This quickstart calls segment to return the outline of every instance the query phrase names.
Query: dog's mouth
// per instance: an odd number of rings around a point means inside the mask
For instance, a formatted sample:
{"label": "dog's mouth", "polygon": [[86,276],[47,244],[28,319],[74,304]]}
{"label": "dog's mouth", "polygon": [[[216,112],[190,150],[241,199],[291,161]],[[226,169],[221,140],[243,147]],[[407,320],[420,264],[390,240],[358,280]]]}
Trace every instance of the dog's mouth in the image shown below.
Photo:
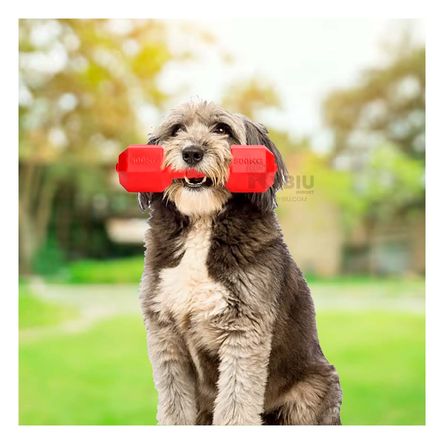
{"label": "dog's mouth", "polygon": [[179,180],[183,185],[186,188],[193,190],[198,190],[203,188],[207,188],[213,185],[213,183],[211,179],[205,176],[201,178],[189,178],[179,179]]}

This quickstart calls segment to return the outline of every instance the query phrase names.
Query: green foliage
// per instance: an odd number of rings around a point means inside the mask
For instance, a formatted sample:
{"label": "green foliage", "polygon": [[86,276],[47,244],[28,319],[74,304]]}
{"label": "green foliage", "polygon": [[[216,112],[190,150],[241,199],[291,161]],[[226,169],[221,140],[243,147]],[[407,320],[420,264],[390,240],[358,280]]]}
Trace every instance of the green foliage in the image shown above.
{"label": "green foliage", "polygon": [[[114,20],[20,20],[20,69],[21,91],[27,99],[21,101],[20,106],[22,112],[21,155],[34,157],[45,154],[48,160],[68,154],[85,161],[109,159],[108,150],[113,155],[123,146],[142,134],[138,114],[138,106],[146,104],[160,105],[168,96],[157,86],[157,79],[164,68],[173,58],[168,39],[168,26],[164,21],[128,20],[124,28],[118,28]],[[56,127],[64,133],[65,142],[61,146],[54,145],[51,131]],[[177,51],[174,56],[179,61],[183,54]],[[112,146],[111,141],[117,142],[117,146]],[[44,42],[39,36],[45,36]]]}
{"label": "green foliage", "polygon": [[[146,139],[146,122],[140,122],[140,108],[145,107],[160,107],[169,96],[159,87],[158,79],[165,66],[174,58],[176,62],[193,56],[191,52],[172,51],[168,34],[170,25],[163,21],[129,20],[120,24],[114,20],[88,20],[24,19],[19,22],[20,78],[19,126],[20,134],[20,268],[22,272],[40,271],[32,266],[41,263],[33,257],[45,242],[56,209],[65,198],[60,188],[71,190],[72,213],[77,210],[80,202],[92,213],[93,201],[98,194],[115,192],[110,179],[117,155],[124,146]],[[64,226],[61,230],[66,238],[69,227]],[[65,219],[74,216],[65,209]]]}
{"label": "green foliage", "polygon": [[[208,45],[229,63],[230,54],[225,54],[212,34],[192,23],[151,20],[32,20],[24,19],[19,22],[20,76],[20,272],[49,274],[57,271],[64,259],[132,255],[135,251],[111,242],[105,229],[106,221],[113,217],[140,217],[133,196],[118,189],[113,182],[115,157],[124,145],[146,140],[146,121],[140,122],[141,110],[161,111],[171,97],[161,86],[162,73],[171,61],[178,65],[197,56],[202,45]],[[366,70],[354,85],[330,93],[326,99],[323,110],[326,123],[333,130],[335,145],[331,157],[316,155],[308,139],[293,140],[289,133],[270,128],[270,135],[283,154],[292,175],[315,175],[315,200],[318,195],[327,203],[338,208],[345,232],[360,223],[370,229],[369,218],[391,217],[413,207],[422,211],[424,200],[424,186],[422,172],[424,167],[425,51],[404,40],[393,49],[388,63]],[[260,77],[234,79],[222,96],[222,105],[261,121],[261,111],[281,107],[278,85]],[[74,282],[136,282],[139,278],[138,264],[127,268],[116,265],[115,273],[99,272],[100,264],[68,266],[67,276]],[[291,200],[282,200],[278,213],[291,216]],[[181,35],[195,39],[186,47],[171,44]],[[57,237],[58,247],[53,239],[46,240],[49,233]]]}
{"label": "green foliage", "polygon": [[[84,260],[74,261],[65,265],[60,272],[55,275],[46,277],[54,281],[62,283],[85,284],[102,284],[106,283],[127,284],[139,284],[143,269],[143,256],[137,256],[117,259],[99,260]],[[349,285],[357,285],[357,295],[361,290],[362,286],[374,286],[374,290],[387,295],[387,297],[395,295],[401,295],[407,288],[416,289],[418,294],[422,293],[423,278],[413,278],[401,280],[397,277],[388,277],[384,278],[366,275],[340,275],[332,277],[322,277],[315,275],[307,274],[306,278],[310,285],[315,284],[315,285],[334,284],[340,288]]]}
{"label": "green foliage", "polygon": [[76,261],[68,265],[65,269],[63,275],[65,276],[64,281],[71,283],[135,283],[140,282],[143,268],[143,256],[101,261],[88,260]]}
{"label": "green foliage", "polygon": [[356,178],[358,190],[358,195],[365,203],[367,212],[370,213],[376,208],[388,215],[398,208],[404,208],[416,205],[424,200],[425,182],[423,165],[419,162],[398,149],[398,146],[392,145],[382,145],[371,152],[368,167]]}
{"label": "green foliage", "polygon": [[42,246],[38,250],[33,258],[33,270],[37,273],[43,276],[50,276],[58,273],[64,265],[65,260],[64,253],[60,248],[56,239],[55,236],[50,236]]}
{"label": "green foliage", "polygon": [[350,228],[365,217],[372,215],[381,219],[393,217],[401,209],[420,206],[424,199],[425,187],[424,168],[421,162],[409,156],[396,145],[390,144],[383,144],[370,151],[367,162],[357,170],[332,169],[329,165],[328,159],[307,151],[298,174],[314,175],[316,193],[321,193],[331,202],[335,203],[341,210],[342,221],[345,228]]}
{"label": "green foliage", "polygon": [[304,162],[301,169],[298,174],[314,175],[316,193],[322,194],[328,201],[336,204],[341,210],[342,221],[345,227],[352,226],[362,215],[365,209],[365,201],[357,197],[354,187],[353,179],[353,175],[348,171],[333,169],[330,167],[326,158],[312,153],[307,153],[304,158]]}
{"label": "green foliage", "polygon": [[324,119],[333,132],[335,140],[334,149],[330,156],[332,165],[351,173],[353,183],[351,190],[361,204],[361,218],[374,221],[380,219],[387,218],[413,208],[422,209],[425,200],[424,187],[425,137],[425,48],[412,45],[408,35],[404,36],[392,49],[389,61],[385,66],[369,69],[363,72],[356,84],[344,89],[333,91],[327,96],[323,108]]}
{"label": "green foliage", "polygon": [[78,315],[77,310],[74,308],[52,302],[44,301],[31,293],[26,285],[20,285],[19,298],[19,323],[20,329],[53,325],[57,325],[64,321],[74,318]]}
{"label": "green foliage", "polygon": [[[390,63],[386,66],[365,70],[356,85],[345,89],[334,91],[326,98],[323,109],[326,122],[333,130],[336,138],[335,154],[343,152],[366,153],[362,149],[362,140],[371,141],[374,136],[381,137],[386,141],[399,145],[407,155],[424,160],[425,104],[425,47],[403,46],[407,43],[400,40],[398,50],[392,52]],[[353,136],[359,134],[361,142],[353,142]]]}

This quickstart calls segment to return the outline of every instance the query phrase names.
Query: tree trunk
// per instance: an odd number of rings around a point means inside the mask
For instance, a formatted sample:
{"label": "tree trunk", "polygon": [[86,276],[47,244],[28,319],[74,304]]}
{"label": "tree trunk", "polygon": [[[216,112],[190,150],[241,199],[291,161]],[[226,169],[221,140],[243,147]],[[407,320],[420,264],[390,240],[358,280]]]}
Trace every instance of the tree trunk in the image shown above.
{"label": "tree trunk", "polygon": [[19,209],[19,268],[20,274],[28,274],[32,273],[32,262],[35,254],[42,245],[46,241],[56,188],[56,181],[52,176],[49,171],[44,171],[45,167],[29,161],[26,165],[21,165],[20,172]]}

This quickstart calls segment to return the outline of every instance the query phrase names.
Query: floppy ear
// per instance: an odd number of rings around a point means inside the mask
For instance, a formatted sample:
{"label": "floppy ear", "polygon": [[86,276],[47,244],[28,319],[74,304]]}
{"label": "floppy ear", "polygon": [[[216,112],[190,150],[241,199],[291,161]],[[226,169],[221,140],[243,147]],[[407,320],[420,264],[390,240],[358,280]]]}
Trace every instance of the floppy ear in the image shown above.
{"label": "floppy ear", "polygon": [[[160,193],[142,192],[138,194],[138,200],[139,206],[143,212],[144,211],[145,211],[150,205],[154,198],[162,194]],[[147,145],[159,145],[160,139],[159,137],[152,135],[150,135],[147,142]]]}
{"label": "floppy ear", "polygon": [[250,193],[246,194],[251,201],[264,211],[271,210],[277,206],[276,199],[276,192],[286,183],[288,172],[281,155],[277,148],[268,136],[268,131],[264,125],[254,122],[245,117],[244,118],[244,122],[246,133],[246,141],[248,145],[264,145],[273,153],[277,166],[277,170],[273,184],[265,193]]}

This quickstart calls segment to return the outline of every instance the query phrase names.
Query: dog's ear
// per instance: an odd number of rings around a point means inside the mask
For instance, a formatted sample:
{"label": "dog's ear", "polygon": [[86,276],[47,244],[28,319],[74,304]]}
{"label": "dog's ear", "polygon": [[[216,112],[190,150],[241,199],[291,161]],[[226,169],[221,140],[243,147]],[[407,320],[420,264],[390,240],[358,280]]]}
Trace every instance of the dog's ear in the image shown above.
{"label": "dog's ear", "polygon": [[[139,207],[140,207],[142,211],[144,211],[148,208],[155,197],[162,193],[140,192],[142,193],[138,193],[138,199]],[[160,138],[154,135],[150,135],[147,142],[147,145],[159,145],[160,139]]]}
{"label": "dog's ear", "polygon": [[288,172],[281,155],[277,148],[268,136],[268,131],[264,125],[254,122],[244,116],[244,123],[246,134],[246,141],[248,145],[264,145],[273,153],[277,166],[277,170],[273,184],[265,193],[249,193],[245,195],[260,208],[265,211],[275,208],[277,206],[276,199],[276,192],[286,183]]}

